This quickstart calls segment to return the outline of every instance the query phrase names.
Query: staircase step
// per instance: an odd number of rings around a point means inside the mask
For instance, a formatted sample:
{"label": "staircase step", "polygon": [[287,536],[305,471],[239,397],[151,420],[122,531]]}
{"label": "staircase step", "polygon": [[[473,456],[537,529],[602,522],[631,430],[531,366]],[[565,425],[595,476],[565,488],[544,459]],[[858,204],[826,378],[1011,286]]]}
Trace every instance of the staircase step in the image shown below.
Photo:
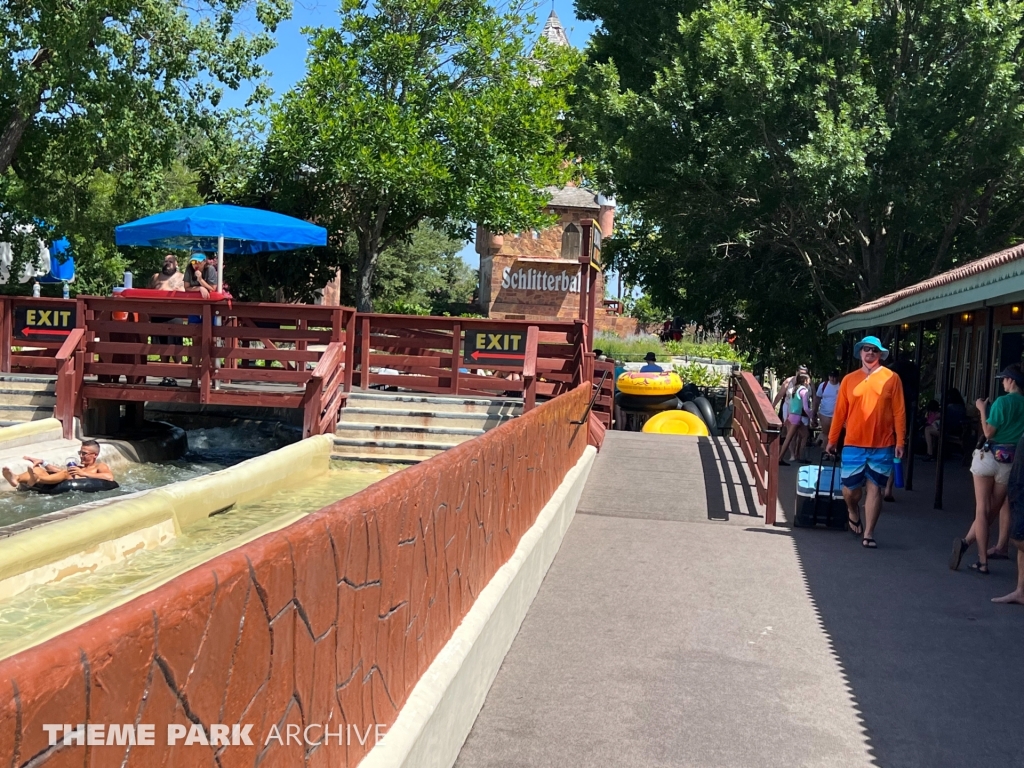
{"label": "staircase step", "polygon": [[355,407],[385,409],[422,412],[427,411],[518,415],[522,408],[522,400],[503,398],[480,398],[407,394],[401,393],[367,392],[353,390],[349,396],[349,405]]}
{"label": "staircase step", "polygon": [[0,404],[5,405],[33,405],[54,407],[56,400],[56,394],[43,390],[39,391],[27,390],[9,390],[0,385]]}
{"label": "staircase step", "polygon": [[15,422],[31,421],[53,417],[54,413],[54,405],[9,404],[0,402],[0,420],[4,421]]}
{"label": "staircase step", "polygon": [[381,424],[357,423],[347,423],[343,421],[337,425],[336,435],[341,438],[365,440],[371,442],[392,440],[407,441],[412,440],[443,443],[455,445],[483,434],[485,430],[481,428],[456,428],[440,426],[426,426],[385,423]]}
{"label": "staircase step", "polygon": [[20,394],[33,393],[46,393],[55,394],[56,388],[56,381],[39,381],[41,382],[0,379],[0,393]]}
{"label": "staircase step", "polygon": [[52,374],[34,374],[12,373],[0,374],[0,382],[18,382],[25,383],[48,384],[53,385],[56,381],[56,376]]}
{"label": "staircase step", "polygon": [[428,456],[414,456],[398,454],[360,454],[356,453],[340,454],[335,452],[331,454],[331,460],[346,462],[361,462],[377,464],[401,464],[410,465],[419,463],[431,457]]}
{"label": "staircase step", "polygon": [[402,411],[386,408],[348,406],[341,411],[341,423],[379,424],[384,423],[393,424],[478,429],[490,429],[515,417],[515,414],[464,413],[451,411],[440,411],[418,408],[408,411]]}
{"label": "staircase step", "polygon": [[335,437],[333,454],[347,458],[352,455],[377,456],[397,455],[426,458],[442,452],[454,446],[448,443],[433,442],[410,440],[378,440],[372,441]]}

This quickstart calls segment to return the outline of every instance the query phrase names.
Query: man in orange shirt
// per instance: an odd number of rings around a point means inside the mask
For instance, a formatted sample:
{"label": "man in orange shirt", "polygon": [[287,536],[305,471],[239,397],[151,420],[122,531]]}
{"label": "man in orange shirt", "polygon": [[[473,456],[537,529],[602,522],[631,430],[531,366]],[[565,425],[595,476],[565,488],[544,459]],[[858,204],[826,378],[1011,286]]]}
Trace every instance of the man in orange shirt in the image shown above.
{"label": "man in orange shirt", "polygon": [[[876,548],[873,532],[881,512],[882,492],[893,470],[893,459],[903,457],[906,434],[906,415],[901,381],[896,373],[880,365],[889,355],[877,337],[867,336],[854,346],[854,353],[862,363],[861,368],[847,375],[840,386],[826,452],[834,453],[845,425],[846,435],[841,462],[843,494],[847,505],[850,530],[857,535],[863,533],[862,545],[867,548]],[[867,490],[865,505],[865,526],[861,529],[860,504],[866,484]]]}

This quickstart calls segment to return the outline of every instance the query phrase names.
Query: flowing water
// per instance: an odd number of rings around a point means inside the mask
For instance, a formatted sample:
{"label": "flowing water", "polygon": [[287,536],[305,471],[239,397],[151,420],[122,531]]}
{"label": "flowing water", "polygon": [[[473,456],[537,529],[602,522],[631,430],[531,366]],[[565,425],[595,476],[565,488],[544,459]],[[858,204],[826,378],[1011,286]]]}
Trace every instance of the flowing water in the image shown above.
{"label": "flowing water", "polygon": [[[121,487],[111,491],[95,493],[73,491],[58,495],[47,495],[30,492],[5,492],[0,495],[0,528],[45,514],[88,502],[114,497],[182,481],[237,464],[245,460],[282,447],[282,439],[268,429],[255,426],[226,428],[198,429],[187,431],[189,450],[181,459],[171,461],[130,465],[125,469],[115,469],[115,478]],[[62,457],[46,456],[47,460],[63,464]]]}
{"label": "flowing water", "polygon": [[124,561],[87,574],[80,574],[57,583],[34,586],[0,603],[0,658],[53,634],[58,629],[63,631],[199,563],[211,556],[241,544],[253,537],[254,530],[300,514],[308,514],[359,491],[395,470],[383,466],[334,463],[327,474],[301,487],[279,491],[262,500],[237,506],[198,523],[164,546],[135,553]]}

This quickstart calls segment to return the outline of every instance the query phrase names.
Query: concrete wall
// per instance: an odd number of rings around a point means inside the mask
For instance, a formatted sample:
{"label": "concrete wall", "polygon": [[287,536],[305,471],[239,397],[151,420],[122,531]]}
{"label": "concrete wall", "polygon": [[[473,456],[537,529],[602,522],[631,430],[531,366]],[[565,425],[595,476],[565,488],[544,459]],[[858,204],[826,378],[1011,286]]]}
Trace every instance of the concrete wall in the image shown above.
{"label": "concrete wall", "polygon": [[[0,756],[17,766],[143,766],[356,766],[373,745],[374,737],[359,739],[349,727],[388,729],[418,681],[500,567],[512,556],[520,540],[585,450],[588,432],[569,423],[585,409],[590,387],[582,387],[430,460],[392,476],[293,525],[231,551],[98,618],[0,663]],[[154,746],[49,745],[43,724],[153,724]],[[252,745],[167,744],[168,725],[182,725],[208,737],[214,724],[249,726]],[[326,723],[336,735],[331,745],[307,746],[300,741],[266,740],[276,727],[282,735]],[[314,729],[307,734],[315,742],[321,731]]]}

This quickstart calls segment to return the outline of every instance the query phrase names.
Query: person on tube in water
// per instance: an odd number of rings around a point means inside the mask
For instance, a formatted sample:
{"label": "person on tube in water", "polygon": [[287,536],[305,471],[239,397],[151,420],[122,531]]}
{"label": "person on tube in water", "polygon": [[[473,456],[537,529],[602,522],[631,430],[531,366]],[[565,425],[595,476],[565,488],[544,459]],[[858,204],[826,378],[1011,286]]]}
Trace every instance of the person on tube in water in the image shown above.
{"label": "person on tube in water", "polygon": [[2,469],[3,476],[12,486],[20,490],[28,490],[37,485],[56,485],[67,480],[87,478],[91,479],[113,481],[114,477],[108,465],[97,460],[100,452],[100,445],[94,439],[83,442],[78,453],[80,463],[63,467],[47,463],[42,459],[26,456],[25,460],[31,462],[31,467],[25,472],[16,475],[8,466]]}

